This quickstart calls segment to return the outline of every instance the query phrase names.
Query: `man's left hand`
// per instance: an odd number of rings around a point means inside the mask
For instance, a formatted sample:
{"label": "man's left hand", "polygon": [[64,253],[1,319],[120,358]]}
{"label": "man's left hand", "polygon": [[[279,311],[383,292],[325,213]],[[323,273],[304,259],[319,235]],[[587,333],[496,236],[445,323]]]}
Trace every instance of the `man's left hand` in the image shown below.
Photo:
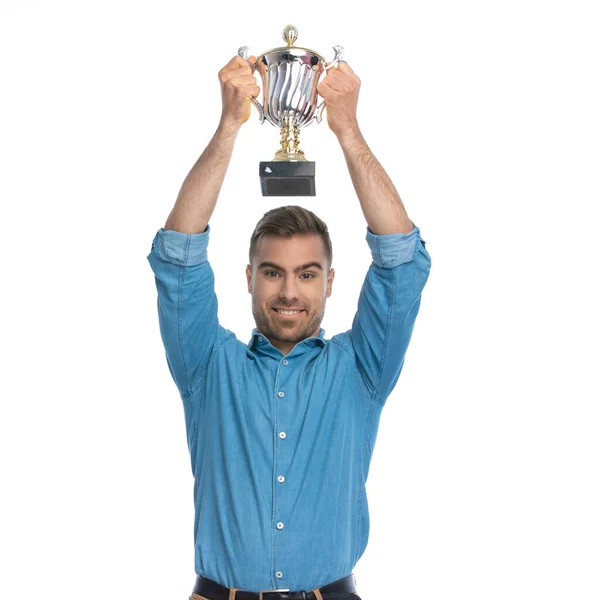
{"label": "man's left hand", "polygon": [[336,66],[328,69],[325,76],[317,86],[318,93],[324,98],[328,124],[332,131],[338,136],[355,131],[359,131],[357,119],[357,105],[361,81],[347,63],[339,62]]}

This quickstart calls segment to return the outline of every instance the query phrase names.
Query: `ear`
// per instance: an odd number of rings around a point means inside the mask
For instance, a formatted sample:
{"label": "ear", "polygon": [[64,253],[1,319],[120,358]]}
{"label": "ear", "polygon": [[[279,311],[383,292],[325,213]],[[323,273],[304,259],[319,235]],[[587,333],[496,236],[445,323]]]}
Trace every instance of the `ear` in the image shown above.
{"label": "ear", "polygon": [[252,279],[252,275],[251,266],[247,265],[246,269],[246,273],[248,288],[248,292],[252,294],[251,283]]}
{"label": "ear", "polygon": [[332,289],[333,281],[335,277],[335,271],[334,269],[330,269],[327,280],[327,286],[326,297],[328,298],[330,297],[332,293]]}

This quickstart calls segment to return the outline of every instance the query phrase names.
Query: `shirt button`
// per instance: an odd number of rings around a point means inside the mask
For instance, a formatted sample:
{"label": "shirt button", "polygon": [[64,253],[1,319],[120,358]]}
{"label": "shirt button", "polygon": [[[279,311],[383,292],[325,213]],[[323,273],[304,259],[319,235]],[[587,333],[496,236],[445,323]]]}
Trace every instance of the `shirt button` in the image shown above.
{"label": "shirt button", "polygon": [[283,483],[285,481],[285,477],[281,475],[277,477],[277,479],[279,483]]}
{"label": "shirt button", "polygon": [[276,526],[279,530],[283,529],[284,525],[282,522],[278,522]]}
{"label": "shirt button", "polygon": [[286,437],[286,433],[283,431],[279,433],[279,437],[282,439],[285,439]]}
{"label": "shirt button", "polygon": [[283,362],[283,365],[287,366],[288,365],[288,361],[289,360],[285,359],[281,362]]}
{"label": "shirt button", "polygon": [[277,571],[276,576],[279,580],[280,579],[283,577],[283,573],[281,571]]}
{"label": "shirt button", "polygon": [[263,341],[263,337],[261,336],[258,337],[259,342],[262,342]]}
{"label": "shirt button", "polygon": [[279,397],[281,398],[285,396],[285,392],[281,391],[279,391],[278,394]]}

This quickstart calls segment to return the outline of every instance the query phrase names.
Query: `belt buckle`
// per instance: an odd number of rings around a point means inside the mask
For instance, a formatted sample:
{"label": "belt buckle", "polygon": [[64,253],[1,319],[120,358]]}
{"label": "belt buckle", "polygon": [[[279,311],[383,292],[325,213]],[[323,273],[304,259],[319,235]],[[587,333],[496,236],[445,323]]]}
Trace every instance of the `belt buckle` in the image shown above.
{"label": "belt buckle", "polygon": [[263,600],[263,595],[269,593],[286,592],[290,592],[290,589],[286,589],[280,588],[281,589],[277,589],[271,590],[273,589],[267,590],[263,590],[258,592],[259,598],[259,600]]}

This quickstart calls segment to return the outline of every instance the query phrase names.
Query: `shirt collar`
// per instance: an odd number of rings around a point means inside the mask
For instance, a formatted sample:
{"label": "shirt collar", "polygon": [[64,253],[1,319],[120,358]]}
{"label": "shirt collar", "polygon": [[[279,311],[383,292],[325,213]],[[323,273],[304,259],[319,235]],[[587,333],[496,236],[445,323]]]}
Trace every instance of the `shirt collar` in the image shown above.
{"label": "shirt collar", "polygon": [[[270,347],[274,348],[267,338],[259,332],[257,328],[253,328],[251,338],[247,346],[251,349],[254,348]],[[325,332],[324,328],[320,328],[318,335],[306,338],[297,344],[294,348],[301,344],[307,345],[308,344],[325,346],[326,342],[324,338]]]}

